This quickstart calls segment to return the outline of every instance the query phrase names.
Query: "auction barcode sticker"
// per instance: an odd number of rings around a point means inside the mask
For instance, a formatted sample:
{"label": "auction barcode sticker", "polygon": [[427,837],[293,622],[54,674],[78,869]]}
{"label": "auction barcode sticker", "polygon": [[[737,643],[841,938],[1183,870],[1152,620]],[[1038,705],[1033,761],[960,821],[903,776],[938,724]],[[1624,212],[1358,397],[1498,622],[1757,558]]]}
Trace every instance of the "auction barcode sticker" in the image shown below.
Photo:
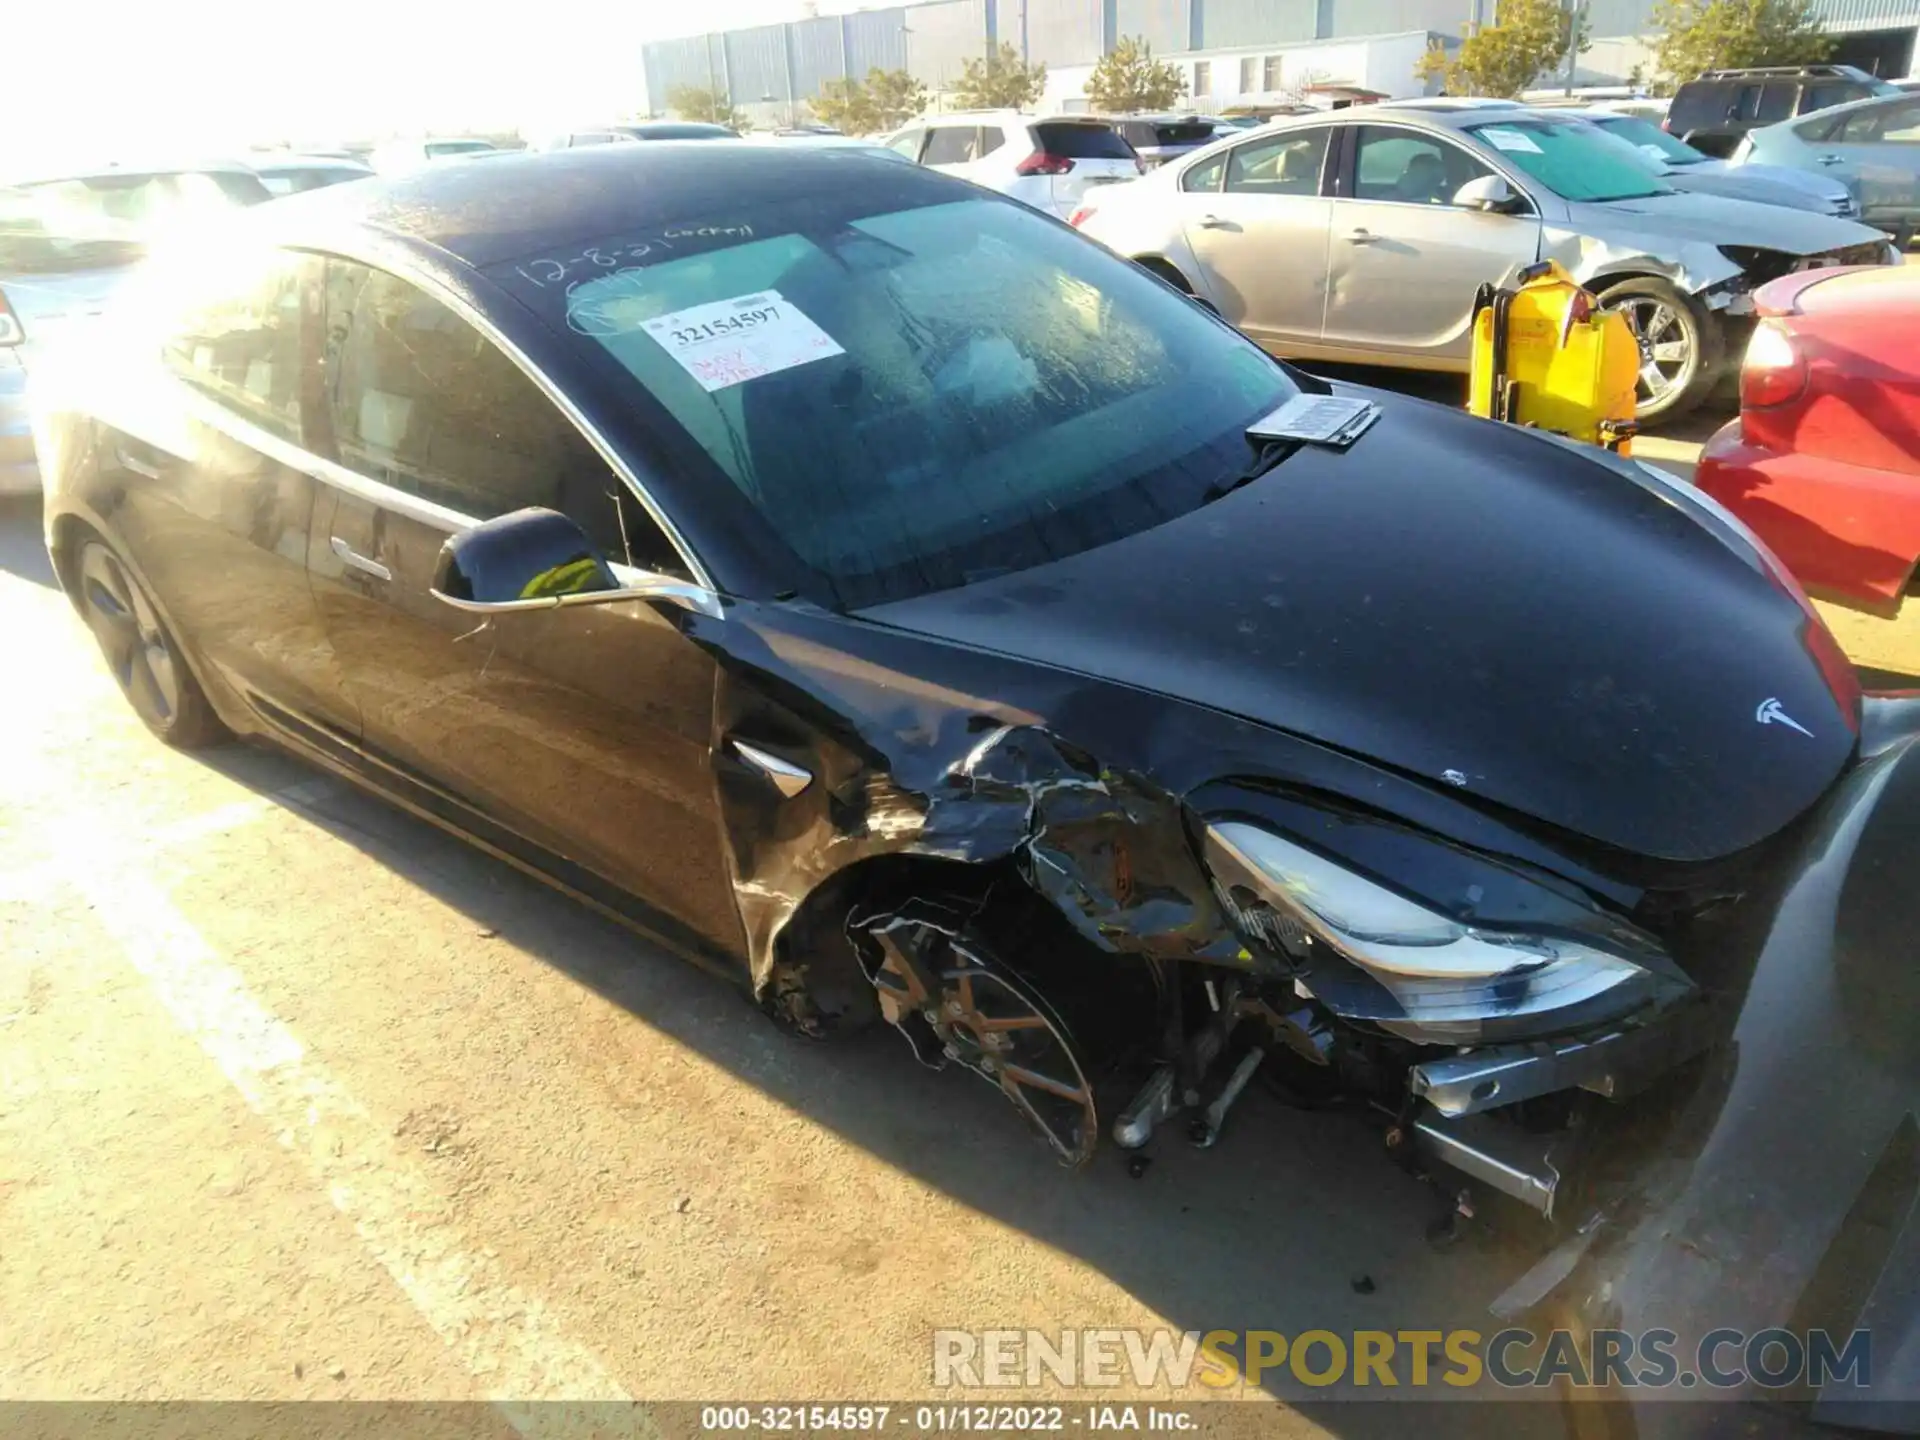
{"label": "auction barcode sticker", "polygon": [[643,328],[708,392],[844,353],[841,347],[807,316],[775,290],[695,306],[646,321]]}

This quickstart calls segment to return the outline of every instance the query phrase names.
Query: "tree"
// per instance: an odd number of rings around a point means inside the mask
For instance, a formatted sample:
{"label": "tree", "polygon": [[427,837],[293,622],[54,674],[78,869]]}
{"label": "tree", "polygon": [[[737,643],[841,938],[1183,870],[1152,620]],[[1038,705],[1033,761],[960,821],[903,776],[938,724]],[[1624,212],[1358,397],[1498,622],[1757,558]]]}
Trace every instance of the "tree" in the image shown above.
{"label": "tree", "polygon": [[852,136],[871,133],[881,128],[873,98],[865,84],[855,78],[846,77],[825,80],[819,92],[809,103],[809,108],[824,122]]}
{"label": "tree", "polygon": [[737,129],[745,128],[744,118],[731,105],[729,98],[725,92],[691,85],[681,85],[669,89],[666,96],[668,108],[680,118],[691,121],[704,121],[728,126]]}
{"label": "tree", "polygon": [[983,59],[969,58],[964,63],[962,78],[952,87],[952,95],[962,109],[1018,109],[1030,104],[1040,96],[1045,87],[1046,69],[1044,63],[1026,64],[1012,43],[1002,42]]}
{"label": "tree", "polygon": [[1187,82],[1179,66],[1154,59],[1150,45],[1143,38],[1123,37],[1098,61],[1084,89],[1094,110],[1110,114],[1167,109],[1187,93]]}
{"label": "tree", "polygon": [[1807,0],[1661,0],[1647,22],[1650,30],[1661,32],[1653,53],[1656,66],[1675,86],[1713,69],[1770,65],[1795,65],[1823,60],[1831,51],[1833,42]]}
{"label": "tree", "polygon": [[878,122],[874,129],[881,131],[890,131],[921,115],[928,106],[928,94],[924,84],[903,69],[887,71],[876,68],[869,70],[866,85]]}
{"label": "tree", "polygon": [[924,85],[904,70],[886,71],[871,68],[864,82],[850,77],[826,81],[809,107],[821,119],[848,134],[859,135],[890,131],[924,111],[928,99]]}
{"label": "tree", "polygon": [[1554,0],[1500,0],[1494,24],[1466,28],[1465,37],[1457,52],[1450,54],[1436,43],[1418,62],[1415,73],[1424,79],[1440,79],[1447,93],[1512,98],[1533,85],[1543,72],[1562,63],[1568,51],[1570,30],[1576,51],[1586,50],[1590,38],[1583,8],[1576,16]]}

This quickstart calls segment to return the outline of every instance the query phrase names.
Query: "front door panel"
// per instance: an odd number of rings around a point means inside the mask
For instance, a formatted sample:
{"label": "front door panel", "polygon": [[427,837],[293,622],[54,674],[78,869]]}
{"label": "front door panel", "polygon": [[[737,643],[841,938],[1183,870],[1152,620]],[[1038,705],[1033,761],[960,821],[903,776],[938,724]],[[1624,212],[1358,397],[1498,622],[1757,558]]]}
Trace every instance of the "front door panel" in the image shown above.
{"label": "front door panel", "polygon": [[429,593],[439,550],[455,527],[335,489],[328,524],[316,533],[312,562],[315,592],[362,718],[362,744],[372,759],[459,802],[548,852],[600,875],[718,948],[737,951],[737,916],[720,844],[710,748],[715,665],[679,628],[680,611],[641,602],[486,616],[448,606]]}
{"label": "front door panel", "polygon": [[636,563],[659,568],[672,548],[623,482],[529,375],[468,320],[405,279],[367,266],[328,261],[327,407],[334,458],[308,555],[314,593],[360,714],[361,742],[370,758],[557,858],[625,889],[705,943],[737,953],[737,913],[722,847],[711,757],[714,661],[680,629],[682,612],[639,603],[485,615],[452,607],[430,593],[440,551],[448,536],[472,524],[532,506],[562,511],[609,557],[629,544]]}

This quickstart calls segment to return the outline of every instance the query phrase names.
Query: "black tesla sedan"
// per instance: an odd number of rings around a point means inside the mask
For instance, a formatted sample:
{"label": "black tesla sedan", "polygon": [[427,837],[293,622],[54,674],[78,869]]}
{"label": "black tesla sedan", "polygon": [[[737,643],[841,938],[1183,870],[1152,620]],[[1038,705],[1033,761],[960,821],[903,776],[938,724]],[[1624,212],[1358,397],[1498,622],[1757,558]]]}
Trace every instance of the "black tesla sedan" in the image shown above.
{"label": "black tesla sedan", "polygon": [[[942,176],[852,153],[664,143],[515,157],[301,196],[249,216],[221,251],[154,274],[140,321],[40,400],[48,543],[61,578],[145,723],[172,744],[264,736],[389,797],[742,981],[782,1024],[821,1037],[883,1019],[929,1064],[971,1070],[999,1087],[1065,1161],[1084,1161],[1102,1134],[1137,1148],[1169,1117],[1205,1145],[1262,1066],[1292,1096],[1361,1096],[1390,1118],[1389,1148],[1429,1174],[1458,1174],[1564,1220],[1644,1186],[1602,1139],[1656,1100],[1692,1118],[1653,1128],[1670,1164],[1771,1214],[1758,1258],[1721,1239],[1710,1264],[1757,1266],[1729,1309],[1778,1325],[1911,1119],[1915,1027],[1870,997],[1910,998],[1914,890],[1887,877],[1912,850],[1914,719],[1898,701],[1868,700],[1800,590],[1741,525],[1688,487],[1627,460],[1393,395],[1329,385],[1274,361],[1191,300],[1034,210]],[[1658,1240],[1610,1252],[1606,1226],[1584,1226],[1581,1254],[1630,1308],[1637,1274],[1681,1285]]]}

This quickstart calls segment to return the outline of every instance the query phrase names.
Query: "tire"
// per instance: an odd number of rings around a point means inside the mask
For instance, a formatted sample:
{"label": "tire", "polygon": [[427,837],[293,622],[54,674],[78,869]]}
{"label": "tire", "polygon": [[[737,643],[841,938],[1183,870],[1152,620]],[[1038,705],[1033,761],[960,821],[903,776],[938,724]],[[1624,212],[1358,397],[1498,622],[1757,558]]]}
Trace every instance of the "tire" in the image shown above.
{"label": "tire", "polygon": [[1706,399],[1721,376],[1725,339],[1717,319],[1697,300],[1669,282],[1652,277],[1624,280],[1600,292],[1601,308],[1623,313],[1642,350],[1641,382],[1638,391],[1638,417],[1642,422],[1679,417],[1694,409]]}
{"label": "tire", "polygon": [[231,739],[231,733],[219,719],[150,597],[112,549],[96,535],[88,534],[77,545],[74,560],[76,602],[114,677],[136,714],[156,737],[175,748],[195,749]]}

